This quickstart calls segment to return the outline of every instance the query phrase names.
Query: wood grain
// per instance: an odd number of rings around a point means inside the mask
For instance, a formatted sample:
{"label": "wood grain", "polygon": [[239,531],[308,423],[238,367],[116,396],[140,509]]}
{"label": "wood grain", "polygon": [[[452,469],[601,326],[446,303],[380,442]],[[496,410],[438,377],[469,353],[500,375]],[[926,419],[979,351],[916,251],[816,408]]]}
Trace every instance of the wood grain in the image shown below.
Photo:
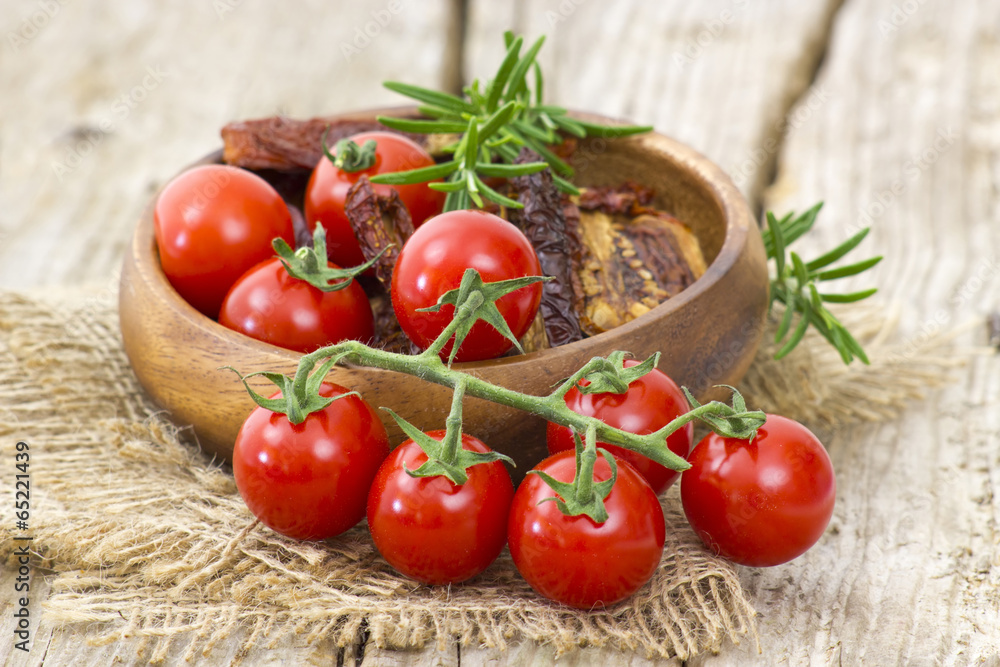
{"label": "wood grain", "polygon": [[530,41],[544,34],[547,38],[539,59],[545,68],[546,98],[558,104],[654,125],[656,129],[696,148],[725,169],[751,201],[755,201],[772,173],[788,107],[805,91],[824,48],[827,31],[840,0],[795,3],[787,0],[713,0],[700,2],[631,0],[615,2],[613,10],[605,3],[580,0],[522,0],[501,5],[481,0],[472,3],[467,51],[469,76],[487,77],[495,71],[504,50],[499,31],[510,27]]}
{"label": "wood grain", "polygon": [[[506,27],[550,37],[542,53],[550,101],[647,122],[697,148],[727,168],[755,205],[798,210],[821,198],[828,202],[815,235],[802,241],[806,257],[863,224],[874,225],[861,251],[888,255],[875,274],[854,284],[878,284],[885,302],[901,307],[903,341],[973,321],[958,343],[968,346],[985,342],[982,315],[1000,307],[1000,67],[1000,1],[856,0],[805,3],[792,0],[628,1],[614,3],[526,0],[500,4],[471,0],[465,47],[467,75],[486,76],[499,60],[499,32]],[[219,18],[211,3],[67,3],[16,52],[8,39],[40,5],[5,1],[0,16],[0,90],[10,91],[0,112],[0,281],[5,288],[111,280],[147,196],[170,175],[216,142],[216,129],[226,120],[285,111],[303,116],[395,101],[365,76],[435,84],[443,56],[445,2],[404,3],[404,14],[348,66],[337,47],[382,3],[305,3],[297,10],[246,0]],[[1000,536],[1000,370],[996,357],[976,357],[952,384],[895,422],[821,434],[828,441],[841,484],[833,527],[813,552],[785,567],[743,573],[760,615],[761,646],[726,647],[721,654],[694,662],[709,665],[836,664],[1000,664]],[[368,647],[363,659],[378,664],[554,664],[544,648],[526,646],[500,655],[483,650],[392,653]],[[134,663],[135,645],[82,648],[80,638],[39,627],[31,665]],[[60,182],[52,166],[114,114],[112,107],[158,64],[172,72]],[[340,664],[324,647],[270,649],[261,645],[243,664],[280,660]],[[642,664],[635,656],[605,656],[590,664]],[[584,651],[561,659],[559,664],[587,664]],[[0,660],[9,664],[12,649],[0,642]]]}
{"label": "wood grain", "polygon": [[218,129],[231,120],[281,114],[303,117],[404,102],[380,85],[384,79],[404,77],[416,85],[441,86],[443,57],[452,36],[447,27],[451,2],[395,0],[329,3],[312,0],[291,7],[262,0],[185,0],[167,4],[150,0],[99,3],[7,2],[1,14],[0,90],[6,91],[0,145],[0,285],[11,288],[105,280],[117,268],[145,199],[181,167],[221,145]]}
{"label": "wood grain", "polygon": [[[102,643],[79,628],[53,628],[41,619],[43,613],[42,604],[50,589],[43,570],[37,569],[31,583],[30,597],[31,630],[30,651],[26,653],[14,648],[12,641],[0,644],[0,663],[19,667],[35,667],[63,665],[102,667],[106,665],[139,666],[154,662],[165,667],[180,667],[193,664],[211,664],[226,665],[239,663],[262,666],[289,664],[300,665],[342,665],[346,667],[356,667],[354,647],[338,648],[329,640],[307,645],[292,638],[284,638],[272,646],[263,642],[248,655],[239,655],[238,650],[246,638],[238,634],[218,644],[206,653],[198,652],[189,653],[187,642],[174,640],[162,653],[148,653],[142,641],[130,640],[108,643]],[[0,607],[0,631],[10,638],[15,626],[11,606]],[[13,591],[15,575],[14,571],[2,571],[0,575],[0,591]]]}
{"label": "wood grain", "polygon": [[[1000,81],[996,62],[1000,51],[1000,6],[994,2],[967,2],[959,12],[951,3],[903,3],[851,0],[839,15],[830,48],[814,87],[827,91],[828,103],[797,112],[803,121],[791,129],[781,152],[778,178],[767,194],[766,205],[780,212],[803,208],[822,198],[826,204],[815,232],[801,242],[806,260],[867,224],[873,229],[858,256],[886,255],[872,275],[844,281],[843,291],[877,284],[884,302],[898,304],[903,313],[897,335],[904,341],[919,341],[930,333],[974,323],[957,341],[962,347],[986,343],[985,315],[1000,307]],[[824,434],[839,478],[838,504],[830,531],[817,548],[785,567],[743,573],[760,615],[763,655],[738,650],[696,662],[704,665],[813,664],[1000,664],[1000,538],[997,531],[998,508],[1000,364],[995,354],[975,356],[953,384],[933,394],[897,421]]]}

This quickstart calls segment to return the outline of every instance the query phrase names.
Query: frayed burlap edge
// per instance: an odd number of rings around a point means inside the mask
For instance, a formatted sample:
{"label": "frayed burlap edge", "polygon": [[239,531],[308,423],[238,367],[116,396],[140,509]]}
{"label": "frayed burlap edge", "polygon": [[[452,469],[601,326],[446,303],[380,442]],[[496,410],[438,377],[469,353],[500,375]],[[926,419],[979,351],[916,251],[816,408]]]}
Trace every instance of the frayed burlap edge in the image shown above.
{"label": "frayed burlap edge", "polygon": [[[43,613],[46,624],[73,628],[74,635],[94,645],[129,640],[146,660],[205,657],[239,644],[238,656],[256,647],[327,641],[343,647],[358,641],[364,628],[369,642],[379,647],[447,646],[451,642],[501,649],[524,639],[552,645],[557,654],[585,645],[634,652],[653,658],[688,657],[720,649],[724,641],[756,640],[754,614],[732,565],[708,554],[685,522],[675,494],[663,500],[668,532],[664,558],[651,583],[628,601],[610,609],[587,613],[570,610],[541,599],[521,580],[506,552],[485,574],[466,584],[444,588],[424,587],[394,573],[376,552],[363,526],[319,545],[288,540],[255,523],[237,495],[230,472],[208,460],[143,394],[120,347],[112,293],[72,293],[56,302],[24,295],[0,294],[0,428],[5,446],[24,439],[31,444],[33,504],[31,530],[40,565],[55,571]],[[0,526],[0,556],[10,559],[15,545],[9,526]]]}
{"label": "frayed burlap edge", "polygon": [[[668,533],[664,559],[650,584],[624,604],[596,613],[570,611],[537,598],[517,575],[507,553],[477,580],[448,589],[428,588],[398,576],[377,555],[363,526],[323,544],[304,544],[285,539],[254,523],[235,491],[230,473],[205,458],[143,395],[120,348],[112,294],[74,294],[55,305],[24,295],[0,294],[0,381],[6,389],[0,401],[0,429],[5,445],[24,438],[32,444],[33,531],[40,562],[57,572],[45,608],[45,622],[70,627],[94,645],[133,639],[140,654],[154,663],[179,654],[188,661],[238,641],[240,654],[258,646],[275,646],[288,638],[308,642],[327,640],[344,647],[357,641],[363,628],[378,647],[446,646],[449,641],[501,649],[523,639],[552,644],[558,654],[581,646],[608,647],[658,657],[688,658],[721,648],[723,641],[756,640],[754,612],[731,565],[708,554],[684,522],[674,491],[663,500]],[[811,334],[785,361],[772,361],[773,345],[764,345],[742,387],[751,405],[813,423],[830,424],[892,416],[960,359],[945,352],[950,339],[941,334],[902,344],[890,342],[893,320],[883,309],[855,306],[840,314],[867,348],[873,365],[846,368],[824,342]],[[13,550],[12,533],[0,527],[0,556],[9,558]]]}

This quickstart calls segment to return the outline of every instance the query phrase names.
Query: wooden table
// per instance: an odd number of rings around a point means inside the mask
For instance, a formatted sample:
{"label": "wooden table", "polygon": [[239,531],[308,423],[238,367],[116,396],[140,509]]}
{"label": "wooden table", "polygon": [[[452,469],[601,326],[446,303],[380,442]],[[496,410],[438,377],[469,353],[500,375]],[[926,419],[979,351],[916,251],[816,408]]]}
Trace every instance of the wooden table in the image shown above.
{"label": "wooden table", "polygon": [[[448,88],[471,76],[489,76],[499,59],[502,29],[549,37],[542,52],[548,100],[650,124],[698,148],[729,171],[755,208],[781,212],[827,201],[817,230],[801,242],[807,255],[871,224],[866,251],[887,257],[862,284],[876,283],[883,302],[900,309],[898,336],[907,341],[973,321],[956,342],[968,347],[986,342],[985,316],[1000,304],[1000,0],[752,0],[588,2],[584,0],[492,2],[476,0],[268,3],[263,0],[59,2],[2,0],[0,61],[0,285],[11,290],[88,282],[113,287],[122,253],[149,194],[181,166],[218,145],[218,128],[228,120],[282,113],[300,117],[403,101],[378,85],[385,78]],[[1000,664],[1000,362],[981,354],[954,374],[956,379],[891,422],[845,428],[829,435],[828,445],[839,476],[838,504],[831,528],[816,548],[787,566],[741,573],[760,616],[761,654],[751,642],[693,661],[699,664]],[[476,649],[394,653],[360,645],[353,650],[291,644],[247,656],[246,664],[550,664],[554,658],[547,648],[524,644],[505,654]],[[136,661],[134,644],[88,648],[70,633],[38,626],[31,656],[13,656],[17,664],[105,664]],[[587,650],[564,657],[560,665],[644,664],[642,657]],[[7,632],[0,641],[0,656],[12,660]]]}

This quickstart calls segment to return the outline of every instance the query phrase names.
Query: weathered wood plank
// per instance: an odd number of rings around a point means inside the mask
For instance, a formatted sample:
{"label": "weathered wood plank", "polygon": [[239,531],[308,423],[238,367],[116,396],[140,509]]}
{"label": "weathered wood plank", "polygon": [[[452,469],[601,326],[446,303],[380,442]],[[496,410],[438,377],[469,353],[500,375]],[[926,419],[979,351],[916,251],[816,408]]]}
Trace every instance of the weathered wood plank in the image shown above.
{"label": "weathered wood plank", "polygon": [[420,85],[440,86],[444,52],[448,49],[450,0],[415,3],[392,0],[364,3],[296,3],[295,7],[258,0],[187,1],[181,2],[17,3],[0,12],[0,33],[3,37],[0,89],[5,91],[0,128],[0,285],[11,288],[102,280],[117,267],[134,224],[152,190],[185,165],[220,146],[219,129],[229,120],[282,113],[302,117],[405,101],[381,86],[383,80],[402,77]]}
{"label": "weathered wood plank", "polygon": [[[69,5],[62,9],[11,59],[2,84],[26,85],[30,76],[49,103],[26,99],[22,125],[8,125],[0,150],[9,155],[32,155],[14,163],[16,180],[6,179],[0,196],[12,200],[2,224],[7,233],[1,251],[13,258],[0,279],[5,285],[24,286],[104,277],[114,265],[143,201],[134,193],[152,188],[184,163],[216,143],[217,127],[230,118],[283,112],[301,116],[393,100],[373,82],[390,77],[432,85],[438,64],[432,54],[414,67],[413,62],[436,15],[423,8],[412,23],[394,22],[377,38],[393,48],[379,48],[379,41],[355,56],[345,72],[346,57],[330,47],[350,41],[373,7],[340,9],[323,17],[293,18],[258,3],[227,3],[213,7],[161,9],[154,19],[144,6],[130,9],[108,4],[99,12],[86,13]],[[648,3],[630,3],[616,21],[617,31],[605,38],[607,11],[596,6],[583,7],[555,23],[560,31],[546,48],[552,100],[654,123],[716,157],[754,143],[782,107],[765,103],[775,90],[763,90],[739,127],[742,144],[731,144],[733,124],[722,135],[702,122],[709,95],[697,91],[712,83],[709,91],[728,86],[710,82],[713,77],[728,78],[734,61],[754,53],[756,68],[742,72],[743,93],[756,92],[752,78],[766,75],[784,98],[786,78],[794,71],[807,71],[817,52],[809,37],[822,29],[828,9],[797,11],[787,1],[780,12],[790,35],[801,35],[787,55],[767,48],[773,43],[765,21],[779,4],[762,13],[739,1],[694,9]],[[163,75],[119,122],[113,105],[149,75],[146,66],[162,66]],[[517,30],[530,32],[560,5],[521,3]],[[499,32],[496,16],[485,16],[482,6],[473,2],[470,32],[486,31],[495,48]],[[369,649],[364,659],[407,660],[432,664],[442,657],[437,651],[397,654]],[[545,665],[555,658],[545,647],[523,646],[511,652],[511,665],[521,657]],[[31,263],[44,252],[54,252],[61,261],[55,274],[45,275]],[[597,665],[614,657],[606,652],[585,651],[562,659]],[[119,39],[109,42],[97,31],[80,30],[89,20],[110,26]],[[72,659],[57,634],[47,662]],[[134,660],[135,645],[123,641],[113,652],[120,661]],[[66,157],[89,142],[94,148],[75,165]],[[245,659],[248,664],[269,660],[265,649]],[[683,114],[663,99],[683,99]],[[503,663],[504,655],[468,653]],[[264,49],[272,37],[286,48]],[[621,55],[618,61],[602,60],[601,52]],[[115,121],[111,132],[102,132],[101,121]],[[473,58],[486,37],[469,46]],[[659,58],[647,61],[638,55],[649,50]],[[67,239],[66,248],[55,248],[55,238]],[[711,43],[697,43],[706,28]],[[631,83],[612,94],[621,78]],[[727,99],[744,104],[736,91]],[[506,7],[494,6],[488,11],[503,13]],[[388,33],[396,25],[404,35]],[[470,65],[469,72],[489,71]],[[769,118],[757,118],[766,107]],[[185,40],[171,39],[183,31]]]}
{"label": "weathered wood plank", "polygon": [[[44,655],[49,639],[45,626],[39,627],[42,610],[42,603],[47,595],[49,588],[38,570],[34,555],[28,566],[29,572],[27,582],[23,581],[23,575],[19,573],[19,564],[15,557],[6,563],[0,573],[0,634],[5,639],[0,644],[0,664],[9,665],[22,665],[29,664],[32,657]],[[27,628],[19,624],[20,618],[15,617],[15,613],[20,613],[22,606],[20,602],[22,598],[27,598]],[[29,633],[27,637],[14,635],[17,630]],[[23,642],[30,649],[26,652],[17,646]],[[28,590],[23,590],[23,583],[28,585]]]}
{"label": "weathered wood plank", "polygon": [[787,108],[807,86],[825,46],[826,35],[839,0],[799,3],[782,0],[714,0],[710,2],[631,0],[612,4],[565,0],[524,0],[504,5],[483,1],[473,2],[467,48],[467,75],[486,78],[494,72],[504,51],[499,32],[509,27],[530,41],[547,34],[540,58],[545,70],[547,101],[655,126],[657,130],[680,139],[712,158],[732,175],[745,194],[755,200],[770,177]]}
{"label": "weathered wood plank", "polygon": [[[272,644],[264,637],[249,652],[240,650],[248,637],[245,633],[223,638],[208,651],[189,652],[190,640],[177,640],[162,645],[134,638],[103,644],[84,626],[53,628],[42,619],[44,602],[51,589],[44,571],[34,566],[30,592],[26,593],[29,600],[30,627],[29,652],[18,651],[13,641],[0,642],[0,664],[16,667],[53,667],[89,665],[100,667],[107,665],[138,666],[153,663],[169,667],[176,667],[203,662],[222,665],[237,664],[264,666],[287,664],[302,665],[340,665],[352,667],[356,664],[354,647],[340,649],[327,639],[307,644],[301,637],[288,636]],[[17,621],[14,616],[16,599],[12,598],[17,568],[4,570],[0,575],[0,636],[11,638]]]}
{"label": "weathered wood plank", "polygon": [[539,645],[532,643],[521,643],[503,652],[495,650],[476,648],[463,649],[461,653],[462,663],[467,666],[478,665],[493,667],[501,667],[507,665],[540,667],[550,665],[558,665],[562,667],[607,667],[611,665],[618,667],[682,667],[683,662],[677,658],[669,660],[650,659],[634,654],[625,654],[604,648],[585,648],[558,655],[551,646]]}
{"label": "weathered wood plank", "polygon": [[[837,2],[620,3],[524,2],[471,4],[467,73],[488,75],[499,58],[498,32],[508,26],[531,35],[550,34],[544,51],[550,100],[655,124],[718,160],[755,199],[780,152],[780,174],[765,203],[784,211],[825,199],[828,207],[806,251],[827,246],[864,222],[875,227],[863,250],[889,256],[871,279],[905,312],[900,334],[910,341],[999,307],[1000,200],[1000,3],[993,0],[963,3],[850,0],[837,17],[833,45],[813,89],[805,90]],[[348,63],[341,50],[386,2],[335,7],[313,3],[299,16],[257,1],[217,3],[135,4],[64,5],[16,49],[10,40],[41,5],[28,4],[3,13],[0,88],[20,93],[5,98],[0,135],[0,282],[5,288],[106,279],[115,266],[147,190],[217,143],[216,129],[229,118],[283,112],[306,115],[396,100],[375,83],[389,77],[434,85],[440,69],[444,4],[408,6]],[[814,551],[788,566],[744,574],[761,615],[761,655],[751,646],[731,648],[701,664],[910,664],[998,662],[1000,568],[997,531],[1000,477],[1000,369],[995,358],[977,358],[954,384],[894,423],[826,434],[841,485],[833,528]],[[38,628],[34,639],[47,664],[136,662],[134,643],[86,650],[77,635]],[[520,646],[503,655],[467,648],[462,659],[503,664],[552,664],[545,647]],[[285,659],[337,664],[338,655],[322,646],[299,653],[285,645],[244,657],[245,665]],[[364,662],[429,664],[446,659],[434,650],[402,654],[367,648]],[[39,268],[46,253],[57,259],[52,274]],[[983,342],[982,328],[966,333],[963,343]],[[93,146],[67,173],[69,155]],[[226,663],[232,643],[210,658]]]}
{"label": "weathered wood plank", "polygon": [[[292,7],[256,0],[192,2],[8,3],[0,14],[0,90],[6,91],[0,117],[0,287],[14,288],[112,282],[136,220],[153,190],[182,167],[221,144],[217,131],[228,120],[282,113],[301,117],[363,107],[402,103],[403,99],[381,87],[382,80],[402,77],[425,86],[449,85],[443,59],[456,51],[452,0],[415,3],[393,0],[364,3],[301,2]],[[1,664],[146,664],[134,639],[102,647],[88,647],[81,629],[57,630],[37,625],[47,588],[39,577],[39,588],[32,591],[33,645],[29,655],[12,654],[6,641],[0,642]],[[303,638],[291,638],[272,648],[262,645],[243,657],[236,654],[243,638],[234,636],[200,659],[224,665],[239,657],[246,664],[339,664],[340,651],[325,643],[306,646]],[[186,646],[172,643],[164,664],[181,663]],[[1,576],[0,601],[6,602],[12,589]],[[5,614],[0,622],[7,638],[10,618]],[[344,664],[353,664],[353,653],[346,651]]]}
{"label": "weathered wood plank", "polygon": [[[830,49],[816,85],[829,100],[802,114],[781,152],[778,179],[767,195],[767,205],[781,212],[827,201],[815,234],[802,241],[806,258],[869,224],[873,230],[858,255],[886,254],[873,275],[845,282],[844,291],[876,284],[884,301],[898,303],[903,313],[898,336],[911,343],[971,320],[978,323],[958,340],[963,346],[985,343],[984,315],[1000,306],[1000,148],[999,3],[980,1],[956,5],[944,2],[898,3],[876,0],[850,0],[839,15]],[[702,665],[777,664],[1000,664],[1000,559],[998,470],[1000,363],[995,355],[975,357],[953,385],[934,393],[895,422],[825,434],[838,476],[838,504],[830,531],[813,551],[783,567],[743,573],[760,615],[762,655],[737,648],[694,663]]]}
{"label": "weathered wood plank", "polygon": [[[359,667],[460,667],[460,652],[456,644],[452,643],[447,648],[429,647],[421,650],[397,651],[379,648],[372,645],[366,647],[363,658]],[[477,664],[472,661],[465,664]]]}

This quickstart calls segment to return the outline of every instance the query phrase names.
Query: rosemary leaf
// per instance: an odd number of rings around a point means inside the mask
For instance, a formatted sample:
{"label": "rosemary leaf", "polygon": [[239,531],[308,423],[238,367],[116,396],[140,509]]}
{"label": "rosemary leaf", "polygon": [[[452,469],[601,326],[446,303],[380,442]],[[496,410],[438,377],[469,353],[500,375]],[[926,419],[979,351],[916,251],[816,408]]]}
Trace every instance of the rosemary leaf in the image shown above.
{"label": "rosemary leaf", "polygon": [[815,279],[819,281],[829,280],[852,276],[860,273],[876,265],[882,260],[882,256],[877,256],[867,260],[814,274]]}
{"label": "rosemary leaf", "polygon": [[[785,230],[785,238],[786,244],[790,244],[812,229],[819,211],[823,207],[823,202],[819,202],[799,217],[789,221]],[[790,213],[788,218],[792,217]]]}
{"label": "rosemary leaf", "polygon": [[526,89],[526,77],[527,73],[545,40],[544,34],[527,50],[522,58],[518,61],[511,74],[504,100],[511,101],[518,99],[519,94]]}
{"label": "rosemary leaf", "polygon": [[498,70],[496,77],[489,82],[486,102],[486,111],[491,112],[496,109],[504,89],[509,79],[510,75],[518,61],[521,47],[523,43],[523,38],[517,37],[508,46],[507,53]]}
{"label": "rosemary leaf", "polygon": [[603,125],[582,121],[577,121],[586,131],[588,136],[598,136],[602,138],[616,138],[629,136],[651,132],[653,126],[616,125]]}
{"label": "rosemary leaf", "polygon": [[448,110],[456,114],[469,113],[475,113],[476,109],[473,105],[459,97],[446,93],[431,90],[409,84],[398,82],[389,81],[382,83],[386,88],[421,102]]}
{"label": "rosemary leaf", "polygon": [[580,190],[569,181],[556,174],[553,174],[553,182],[560,191],[573,195],[580,195]]}
{"label": "rosemary leaf", "polygon": [[536,61],[533,65],[533,70],[535,78],[535,105],[542,105],[543,96],[544,80],[541,67]]}
{"label": "rosemary leaf", "polygon": [[809,285],[810,281],[807,269],[805,264],[795,252],[790,252],[789,255],[792,263],[793,275],[798,280],[800,288],[805,288]]}
{"label": "rosemary leaf", "polygon": [[[788,251],[788,246],[813,227],[818,213],[822,206],[822,202],[800,215],[790,213],[779,219],[770,210],[766,215],[766,226],[762,234],[768,257],[774,260],[776,271],[771,283],[771,301],[784,302],[786,309],[778,326],[775,343],[785,342],[775,355],[776,359],[782,358],[801,341],[808,326],[813,326],[838,352],[846,365],[856,358],[867,364],[869,360],[860,344],[825,306],[824,303],[851,303],[868,297],[877,292],[876,288],[845,294],[833,294],[821,293],[816,286],[819,282],[857,275],[875,266],[882,258],[876,257],[825,271],[818,270],[842,258],[859,244],[867,234],[867,230],[863,230],[832,250],[809,262],[804,262],[797,253]],[[787,336],[796,313],[800,318],[794,330]]]}
{"label": "rosemary leaf", "polygon": [[586,137],[586,129],[578,122],[564,115],[552,115],[551,118],[560,129],[579,138],[583,138]]}
{"label": "rosemary leaf", "polygon": [[485,163],[481,162],[476,165],[476,172],[482,176],[508,178],[519,176],[527,175],[541,171],[548,167],[548,163],[544,162],[536,162],[520,164]]}
{"label": "rosemary leaf", "polygon": [[786,307],[778,328],[775,335],[774,342],[777,343],[784,339],[790,328],[794,313],[796,312],[796,303],[794,295],[790,295],[786,303]]}
{"label": "rosemary leaf", "polygon": [[482,192],[484,197],[498,204],[512,208],[523,208],[523,204],[515,200],[509,198],[501,194],[482,181],[477,175],[473,174],[473,177],[477,180],[477,185]]}
{"label": "rosemary leaf", "polygon": [[859,301],[869,297],[877,292],[877,288],[871,288],[866,290],[845,294],[821,294],[820,296],[824,302],[833,303],[850,303]]}
{"label": "rosemary leaf", "polygon": [[456,171],[460,165],[453,160],[444,163],[401,172],[395,172],[379,174],[370,178],[371,182],[377,184],[401,185],[426,182],[442,178]]}
{"label": "rosemary leaf", "polygon": [[[772,212],[768,211],[766,217],[768,228],[773,249],[768,255],[775,258],[777,267],[777,274],[780,276],[784,274],[785,268],[785,257],[786,247],[781,223],[776,220]],[[784,219],[787,220],[788,216]]]}
{"label": "rosemary leaf", "polygon": [[809,262],[806,267],[811,273],[836,261],[844,256],[856,247],[866,237],[870,230],[870,227],[866,227],[832,250]]}
{"label": "rosemary leaf", "polygon": [[479,134],[484,137],[489,137],[496,133],[500,128],[508,124],[521,107],[517,102],[508,102],[493,113],[486,121],[479,130]]}
{"label": "rosemary leaf", "polygon": [[435,190],[448,193],[455,192],[464,189],[466,185],[463,178],[458,180],[443,182],[434,182],[428,183],[428,188]]}
{"label": "rosemary leaf", "polygon": [[375,120],[387,127],[404,132],[417,133],[457,133],[464,132],[466,128],[466,123],[458,121],[444,120],[428,120],[412,119],[378,116]]}
{"label": "rosemary leaf", "polygon": [[793,332],[791,336],[781,349],[774,355],[774,359],[780,359],[787,355],[804,337],[810,321],[809,317],[804,314],[800,316],[798,324]]}

